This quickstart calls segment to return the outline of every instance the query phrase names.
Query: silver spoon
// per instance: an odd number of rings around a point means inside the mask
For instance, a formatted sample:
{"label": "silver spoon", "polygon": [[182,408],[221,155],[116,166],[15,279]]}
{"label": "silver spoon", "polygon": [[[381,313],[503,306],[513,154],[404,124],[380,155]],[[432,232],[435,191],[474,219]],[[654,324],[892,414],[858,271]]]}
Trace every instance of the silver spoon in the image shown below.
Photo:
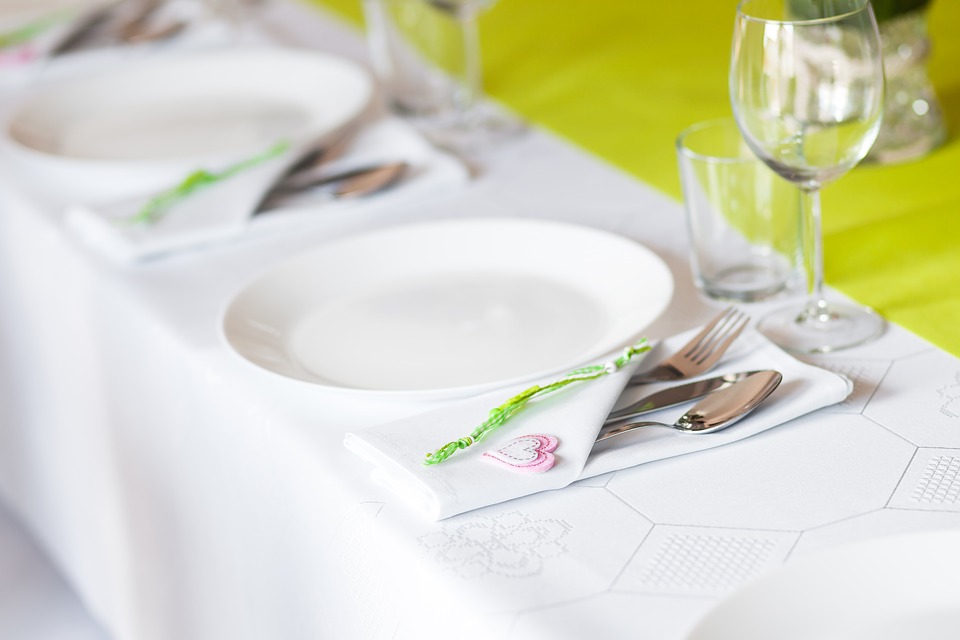
{"label": "silver spoon", "polygon": [[155,15],[163,6],[164,2],[161,0],[145,0],[139,2],[139,6],[135,6],[132,14],[126,16],[124,21],[115,28],[115,36],[120,40],[126,42],[132,42],[137,40],[148,30],[148,26],[152,21]]}
{"label": "silver spoon", "polygon": [[92,46],[105,46],[113,44],[131,44],[161,41],[175,36],[185,29],[187,25],[184,21],[176,21],[160,27],[151,27],[150,23],[157,12],[164,7],[166,0],[142,0],[133,4],[127,0],[116,0],[90,11],[76,20],[72,28],[59,44],[49,53],[51,57],[69,53]]}
{"label": "silver spoon", "polygon": [[121,37],[123,41],[130,44],[136,44],[155,43],[174,38],[182,32],[189,26],[187,22],[182,20],[178,20],[153,29],[141,28]]}
{"label": "silver spoon", "polygon": [[365,196],[387,188],[399,180],[408,168],[408,163],[400,161],[362,167],[315,179],[309,183],[298,184],[295,188],[290,189],[279,187],[271,191],[252,215],[262,214],[281,206],[286,199],[293,196],[318,187],[330,187],[326,193],[327,199],[355,198]]}
{"label": "silver spoon", "polygon": [[325,180],[326,165],[340,156],[349,148],[358,131],[358,125],[346,127],[331,138],[327,137],[308,150],[288,168],[286,172],[278,178],[275,184],[271,187],[270,192],[285,190],[290,191],[306,188],[317,183],[317,180]]}
{"label": "silver spoon", "polygon": [[408,167],[407,163],[402,161],[369,167],[364,170],[358,170],[351,177],[341,180],[335,192],[336,197],[358,197],[370,194],[392,185],[404,174]]}
{"label": "silver spoon", "polygon": [[48,53],[49,57],[57,56],[71,52],[80,47],[107,24],[110,20],[111,16],[120,6],[120,2],[112,2],[91,10],[77,18],[59,43]]}
{"label": "silver spoon", "polygon": [[643,427],[666,427],[675,429],[685,433],[704,434],[721,430],[733,424],[751,412],[777,388],[783,377],[778,371],[767,370],[758,372],[726,388],[711,394],[696,404],[673,424],[648,421],[629,421],[601,431],[597,442]]}

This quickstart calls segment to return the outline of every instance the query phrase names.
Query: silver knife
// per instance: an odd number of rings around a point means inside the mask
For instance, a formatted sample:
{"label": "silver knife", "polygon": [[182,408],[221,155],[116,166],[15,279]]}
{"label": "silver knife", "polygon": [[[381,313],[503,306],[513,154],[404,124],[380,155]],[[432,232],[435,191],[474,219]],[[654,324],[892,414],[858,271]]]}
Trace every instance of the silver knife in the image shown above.
{"label": "silver knife", "polygon": [[61,41],[49,52],[48,56],[52,57],[71,52],[81,46],[87,38],[94,34],[109,21],[111,14],[119,7],[119,2],[112,2],[101,6],[96,6],[76,18],[74,23],[62,37]]}
{"label": "silver knife", "polygon": [[746,372],[730,373],[661,390],[647,396],[638,401],[611,413],[604,422],[605,426],[646,413],[679,404],[702,397],[708,394],[728,387],[758,372],[759,371],[748,371]]}

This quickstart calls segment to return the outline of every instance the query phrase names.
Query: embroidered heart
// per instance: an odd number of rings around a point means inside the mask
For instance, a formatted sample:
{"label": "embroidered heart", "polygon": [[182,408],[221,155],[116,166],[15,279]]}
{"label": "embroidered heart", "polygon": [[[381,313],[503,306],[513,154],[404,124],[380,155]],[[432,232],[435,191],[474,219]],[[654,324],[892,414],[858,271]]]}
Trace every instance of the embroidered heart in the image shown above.
{"label": "embroidered heart", "polygon": [[552,452],[558,447],[559,441],[555,436],[540,434],[520,436],[511,440],[497,450],[485,452],[481,455],[512,470],[525,473],[538,473],[548,471],[555,464],[555,457]]}

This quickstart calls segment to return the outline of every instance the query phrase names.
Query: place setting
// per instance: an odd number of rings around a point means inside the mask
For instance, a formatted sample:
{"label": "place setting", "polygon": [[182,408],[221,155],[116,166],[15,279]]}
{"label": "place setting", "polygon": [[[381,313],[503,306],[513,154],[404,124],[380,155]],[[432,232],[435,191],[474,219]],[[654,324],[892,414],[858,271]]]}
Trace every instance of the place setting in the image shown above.
{"label": "place setting", "polygon": [[[283,261],[244,285],[230,299],[219,320],[223,345],[244,364],[302,389],[373,401],[434,403],[425,413],[347,433],[343,445],[372,468],[371,477],[428,520],[438,520],[617,470],[733,443],[845,399],[853,387],[845,377],[795,359],[753,329],[748,314],[728,306],[703,327],[651,342],[643,334],[669,307],[675,290],[672,272],[654,252],[623,236],[578,225],[530,219],[475,218],[443,220],[392,226],[325,244]],[[390,265],[390,270],[378,269],[369,256]]]}
{"label": "place setting", "polygon": [[173,46],[180,49],[228,44],[233,38],[229,33],[233,28],[220,14],[211,0],[12,0],[0,6],[0,78],[9,83],[29,83],[52,74],[79,72],[113,62],[145,57]]}
{"label": "place setting", "polygon": [[348,433],[343,445],[372,467],[371,479],[390,490],[425,519],[437,520],[542,491],[560,489],[580,480],[629,467],[734,443],[820,408],[843,401],[852,390],[852,383],[842,376],[802,362],[785,353],[752,329],[745,330],[748,317],[729,308],[704,327],[665,339],[657,345],[659,353],[674,354],[650,367],[649,343],[642,339],[606,360],[594,360],[561,376],[541,377],[531,384],[513,385],[441,407],[428,413]]}
{"label": "place setting", "polygon": [[0,59],[6,68],[46,61],[78,49],[85,40],[106,39],[108,31],[113,35],[113,44],[128,43],[138,40],[154,39],[166,35],[146,28],[161,3],[144,1],[131,10],[127,4],[112,0],[12,0],[0,6]]}
{"label": "place setting", "polygon": [[462,162],[434,148],[403,121],[376,113],[372,81],[365,70],[353,62],[327,54],[274,47],[250,47],[242,49],[186,52],[42,87],[22,97],[10,111],[0,144],[8,159],[36,189],[53,180],[59,185],[54,198],[64,210],[64,224],[75,237],[120,264],[130,264],[185,251],[276,232],[348,211],[354,214],[396,207],[463,186],[470,177]]}
{"label": "place setting", "polygon": [[6,2],[0,10],[0,57],[3,68],[26,64],[52,54],[70,39],[71,35],[82,29],[84,23],[93,23],[98,14],[105,13],[110,4],[107,0],[86,2],[66,0],[41,0],[37,1]]}
{"label": "place setting", "polygon": [[[63,212],[64,227],[78,240],[118,264],[129,265],[305,227],[316,227],[345,216],[377,216],[466,186],[478,169],[466,156],[523,130],[518,118],[495,115],[481,98],[475,17],[483,6],[466,3],[457,15],[425,15],[404,38],[430,33],[439,19],[456,33],[464,69],[454,70],[431,54],[414,69],[410,50],[393,37],[386,4],[369,4],[374,78],[362,65],[334,55],[256,43],[199,50],[180,45],[161,55],[97,67],[35,84],[7,107],[0,149],[26,184],[41,192],[53,181],[59,188],[44,195]],[[131,4],[89,0],[43,0],[49,4],[20,10],[17,43],[31,48],[36,59],[52,59],[88,47],[111,34],[154,28],[167,30],[164,16],[176,9],[177,0],[145,0]],[[251,3],[212,1],[191,4],[248,23],[256,9]],[[55,16],[59,29],[49,29],[50,46],[42,51],[36,45]],[[409,101],[417,98],[416,117]]]}

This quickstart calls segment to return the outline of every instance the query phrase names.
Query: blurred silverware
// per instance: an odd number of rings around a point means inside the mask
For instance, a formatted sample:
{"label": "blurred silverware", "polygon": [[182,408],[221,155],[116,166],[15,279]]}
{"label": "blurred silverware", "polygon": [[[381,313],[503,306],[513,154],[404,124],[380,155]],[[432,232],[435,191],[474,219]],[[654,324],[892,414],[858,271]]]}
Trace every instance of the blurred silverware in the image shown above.
{"label": "blurred silverware", "polygon": [[292,186],[282,183],[273,188],[264,198],[252,215],[258,215],[278,208],[289,198],[313,189],[325,188],[324,195],[329,199],[357,198],[378,192],[396,183],[408,169],[408,163],[400,161],[361,167],[316,178],[309,182],[297,181]]}
{"label": "blurred silverware", "polygon": [[327,136],[314,146],[309,149],[288,168],[286,172],[277,179],[271,191],[283,185],[288,189],[304,188],[312,184],[326,172],[326,165],[342,155],[349,147],[359,130],[359,125],[355,124],[345,127],[331,136]]}
{"label": "blurred silverware", "polygon": [[142,0],[137,3],[133,11],[130,15],[124,16],[122,22],[115,27],[116,36],[125,41],[134,40],[143,32],[147,30],[151,20],[157,12],[165,3],[161,0]]}
{"label": "blurred silverware", "polygon": [[153,28],[145,28],[134,32],[130,35],[124,37],[124,41],[132,44],[153,43],[173,38],[178,35],[189,26],[187,22],[183,20],[178,20]]}
{"label": "blurred silverware", "polygon": [[135,44],[160,41],[176,36],[188,26],[184,20],[172,20],[162,24],[156,25],[155,15],[166,5],[166,0],[143,0],[135,3],[116,1],[98,7],[87,14],[77,18],[74,25],[59,44],[50,52],[51,57],[66,54],[90,46],[108,46],[112,44]]}
{"label": "blurred silverware", "polygon": [[166,0],[142,0],[131,15],[126,16],[120,25],[115,28],[116,37],[121,41],[132,44],[137,43],[154,42],[170,38],[180,33],[187,26],[187,22],[183,20],[172,20],[158,26],[154,24],[156,14],[166,5]]}
{"label": "blurred silverware", "polygon": [[48,55],[52,57],[68,53],[80,47],[101,30],[121,4],[120,2],[113,2],[105,5],[96,7],[77,17],[71,27],[56,46],[52,48]]}

